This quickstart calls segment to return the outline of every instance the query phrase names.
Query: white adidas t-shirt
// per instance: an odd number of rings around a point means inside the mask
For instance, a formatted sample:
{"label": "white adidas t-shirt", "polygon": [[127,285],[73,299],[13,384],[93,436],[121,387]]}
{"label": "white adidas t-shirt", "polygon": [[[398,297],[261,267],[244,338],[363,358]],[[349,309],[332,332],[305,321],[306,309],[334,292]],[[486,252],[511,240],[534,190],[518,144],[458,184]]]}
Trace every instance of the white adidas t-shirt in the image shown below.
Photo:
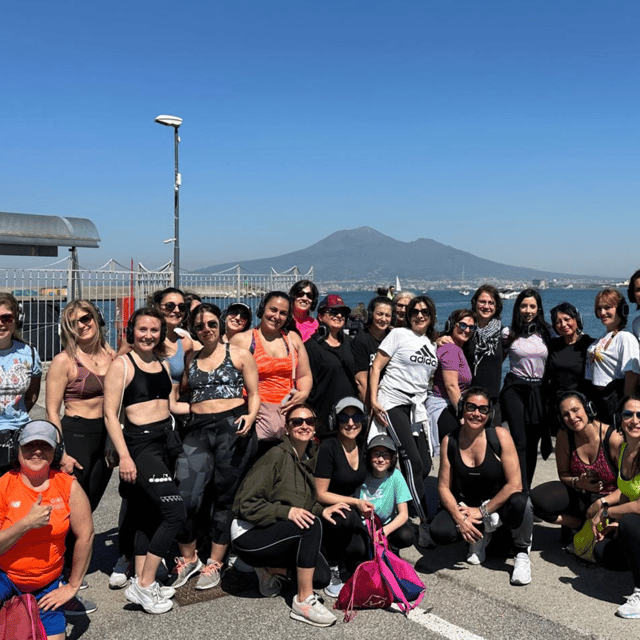
{"label": "white adidas t-shirt", "polygon": [[430,381],[438,365],[435,343],[425,336],[418,336],[410,328],[395,328],[380,344],[379,349],[391,358],[385,370],[385,374],[380,384],[379,392],[383,393],[391,402],[391,406],[411,404],[414,396],[422,394],[426,395]]}

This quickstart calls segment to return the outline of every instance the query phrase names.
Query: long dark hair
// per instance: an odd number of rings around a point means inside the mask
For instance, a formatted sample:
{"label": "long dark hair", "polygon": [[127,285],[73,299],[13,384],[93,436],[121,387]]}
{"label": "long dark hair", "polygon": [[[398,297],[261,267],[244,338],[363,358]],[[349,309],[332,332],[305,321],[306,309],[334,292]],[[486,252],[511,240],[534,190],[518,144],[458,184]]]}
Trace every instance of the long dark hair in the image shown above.
{"label": "long dark hair", "polygon": [[[624,397],[619,403],[617,409],[617,419],[619,420],[619,424],[626,442],[626,435],[622,426],[622,419],[621,414],[624,408],[629,401],[635,401],[640,402],[640,394],[634,392],[631,394]],[[631,476],[635,478],[636,476],[640,474],[640,456],[636,456],[633,462]]]}
{"label": "long dark hair", "polygon": [[[524,337],[529,337],[533,333],[537,333],[547,345],[550,339],[550,330],[548,325],[544,319],[544,314],[542,302],[540,294],[534,289],[529,288],[522,291],[518,296],[515,301],[507,346],[508,348],[517,338]],[[536,301],[538,309],[538,313],[531,323],[526,323],[522,317],[519,309],[520,305],[524,299],[532,296]]]}
{"label": "long dark hair", "polygon": [[627,293],[629,302],[633,304],[635,303],[637,309],[640,309],[640,305],[636,302],[635,293],[635,281],[640,278],[640,269],[634,272],[631,277],[629,281]]}

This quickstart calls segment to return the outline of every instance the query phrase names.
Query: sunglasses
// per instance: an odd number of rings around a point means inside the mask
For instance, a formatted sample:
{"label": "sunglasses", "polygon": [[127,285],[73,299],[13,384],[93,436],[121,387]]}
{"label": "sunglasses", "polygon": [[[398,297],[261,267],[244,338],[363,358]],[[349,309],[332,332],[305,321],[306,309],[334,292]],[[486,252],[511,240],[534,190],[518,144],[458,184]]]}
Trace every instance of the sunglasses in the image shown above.
{"label": "sunglasses", "polygon": [[425,317],[430,317],[430,314],[428,309],[412,309],[410,313],[411,317],[417,317],[418,315],[422,315]]}
{"label": "sunglasses", "polygon": [[315,416],[310,416],[305,418],[299,417],[294,417],[289,419],[289,424],[294,427],[302,427],[305,423],[309,426],[314,427],[316,426],[317,421]]}
{"label": "sunglasses", "polygon": [[238,316],[242,319],[246,321],[248,321],[250,316],[249,315],[246,311],[235,310],[233,311],[229,311],[227,315],[229,317],[234,317]]}
{"label": "sunglasses", "polygon": [[351,415],[344,413],[337,414],[337,419],[340,425],[344,425],[348,424],[349,420],[351,420],[356,424],[361,424],[364,420],[364,414],[360,413],[356,413]]}
{"label": "sunglasses", "polygon": [[375,458],[381,458],[385,460],[391,460],[391,459],[393,455],[392,453],[388,451],[384,451],[374,450],[375,451],[371,451],[370,456],[372,459]]}
{"label": "sunglasses", "polygon": [[75,324],[81,324],[86,325],[90,324],[93,320],[93,318],[92,314],[88,313],[80,317],[75,320]]}
{"label": "sunglasses", "polygon": [[483,415],[487,415],[490,413],[490,409],[489,405],[477,405],[471,402],[464,402],[464,410],[471,413],[477,410]]}
{"label": "sunglasses", "polygon": [[463,321],[461,321],[457,323],[457,325],[462,332],[464,332],[468,330],[472,332],[473,333],[476,329],[476,325],[474,324],[469,324]]}
{"label": "sunglasses", "polygon": [[305,297],[310,300],[314,299],[313,293],[304,291],[300,291],[302,292],[297,293],[295,297],[297,298],[301,298]]}
{"label": "sunglasses", "polygon": [[180,313],[184,314],[187,310],[187,306],[186,303],[180,303],[168,302],[161,304],[161,308],[165,311],[172,313],[177,307]]}
{"label": "sunglasses", "polygon": [[335,317],[340,316],[344,319],[346,317],[346,313],[344,309],[342,308],[330,308],[326,311],[330,316]]}
{"label": "sunglasses", "polygon": [[15,316],[14,314],[6,313],[8,314],[4,314],[0,315],[0,321],[4,324],[9,324],[14,322],[15,320]]}
{"label": "sunglasses", "polygon": [[621,416],[623,420],[627,420],[633,418],[634,416],[639,419],[640,419],[640,411],[623,410],[621,413]]}
{"label": "sunglasses", "polygon": [[199,323],[194,325],[194,328],[196,332],[198,332],[202,331],[207,327],[210,329],[216,329],[220,326],[216,320],[210,320],[205,323]]}

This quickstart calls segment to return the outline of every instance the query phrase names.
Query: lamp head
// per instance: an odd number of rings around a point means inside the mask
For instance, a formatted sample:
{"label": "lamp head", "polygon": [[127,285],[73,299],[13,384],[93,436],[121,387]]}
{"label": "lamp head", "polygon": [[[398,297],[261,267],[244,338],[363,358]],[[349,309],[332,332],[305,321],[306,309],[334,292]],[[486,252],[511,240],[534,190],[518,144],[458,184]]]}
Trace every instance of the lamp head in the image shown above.
{"label": "lamp head", "polygon": [[183,122],[182,118],[176,116],[170,115],[158,115],[154,120],[154,122],[167,126],[173,127],[177,129]]}

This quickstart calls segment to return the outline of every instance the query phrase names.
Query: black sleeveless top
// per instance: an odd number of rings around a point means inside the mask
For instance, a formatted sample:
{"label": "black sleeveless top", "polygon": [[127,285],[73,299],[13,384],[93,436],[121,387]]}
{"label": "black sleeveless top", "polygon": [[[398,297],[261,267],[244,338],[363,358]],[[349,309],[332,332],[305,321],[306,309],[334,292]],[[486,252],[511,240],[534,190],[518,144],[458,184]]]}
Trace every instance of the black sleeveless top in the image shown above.
{"label": "black sleeveless top", "polygon": [[500,452],[494,449],[500,446],[495,431],[492,427],[486,427],[486,447],[484,460],[478,467],[468,467],[461,458],[458,442],[460,430],[456,429],[449,436],[449,450],[448,455],[453,476],[453,492],[456,500],[464,502],[469,507],[479,507],[483,502],[492,498],[505,486],[506,480],[501,462],[499,458]]}
{"label": "black sleeveless top", "polygon": [[158,373],[148,373],[139,368],[131,354],[131,353],[126,354],[134,367],[134,375],[131,381],[124,391],[123,398],[123,405],[124,407],[152,400],[159,399],[168,400],[172,387],[170,375],[164,367]]}

